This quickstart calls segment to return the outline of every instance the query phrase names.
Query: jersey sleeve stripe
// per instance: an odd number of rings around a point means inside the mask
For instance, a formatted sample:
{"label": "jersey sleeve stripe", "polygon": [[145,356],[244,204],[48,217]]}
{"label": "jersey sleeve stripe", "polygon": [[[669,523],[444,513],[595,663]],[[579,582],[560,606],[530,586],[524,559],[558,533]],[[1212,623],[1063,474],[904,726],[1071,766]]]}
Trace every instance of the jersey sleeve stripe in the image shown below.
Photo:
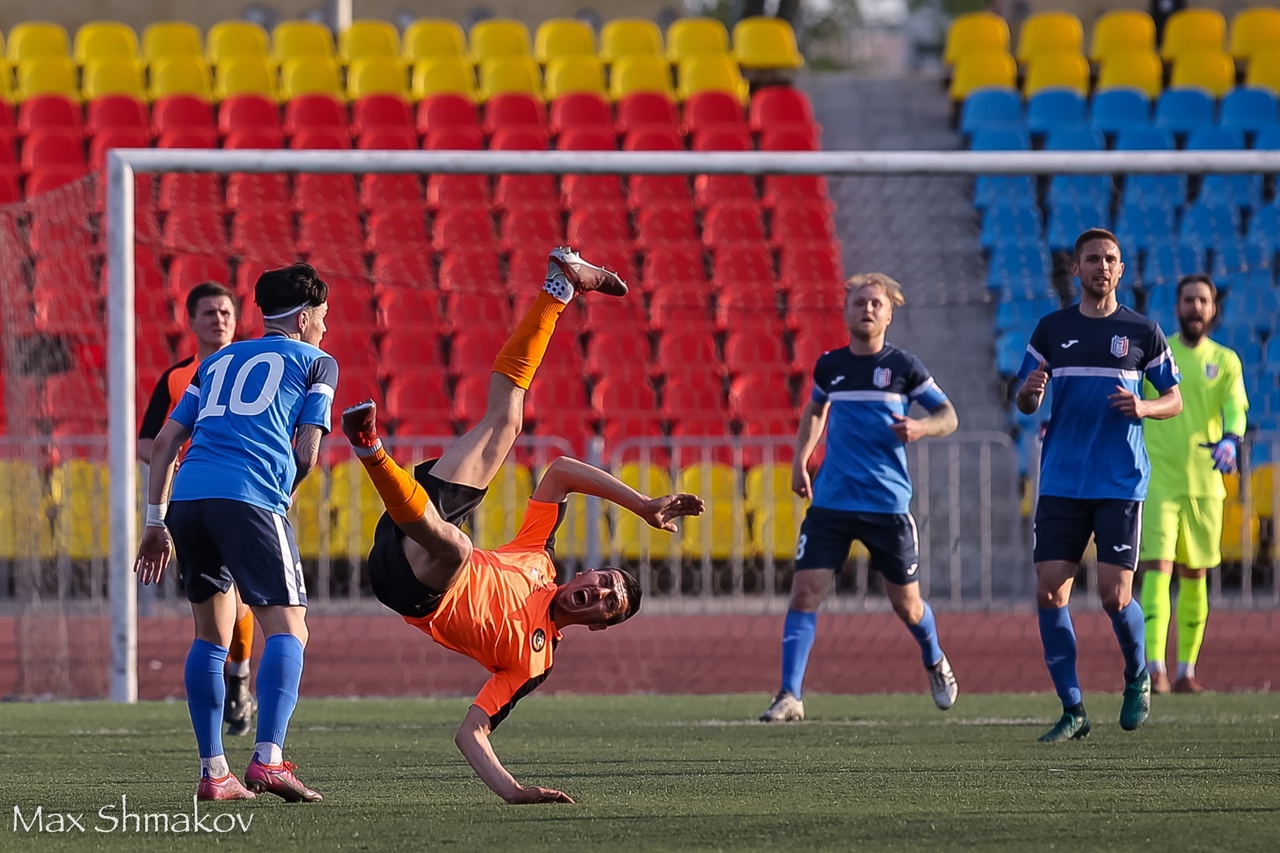
{"label": "jersey sleeve stripe", "polygon": [[940,388],[931,376],[926,381],[922,383],[909,393],[909,397],[914,400],[929,391],[936,390],[941,393]]}
{"label": "jersey sleeve stripe", "polygon": [[1026,350],[1029,355],[1031,355],[1038,363],[1043,362],[1047,364],[1048,360],[1029,343]]}
{"label": "jersey sleeve stripe", "polygon": [[322,383],[314,383],[308,390],[308,394],[318,394],[326,397],[332,400],[335,394],[335,389],[330,385]]}
{"label": "jersey sleeve stripe", "polygon": [[831,392],[828,396],[832,402],[842,401],[849,402],[874,402],[905,403],[908,399],[907,395],[897,393],[859,390]]}
{"label": "jersey sleeve stripe", "polygon": [[1161,354],[1149,361],[1145,369],[1150,370],[1155,368],[1167,361],[1172,359],[1171,349],[1165,348]]}
{"label": "jersey sleeve stripe", "polygon": [[1129,370],[1110,368],[1088,367],[1065,367],[1053,369],[1053,378],[1068,377],[1101,377],[1137,381],[1142,378],[1142,372],[1135,370]]}
{"label": "jersey sleeve stripe", "polygon": [[191,384],[185,389],[184,394],[189,394],[199,399],[199,388],[195,384]]}

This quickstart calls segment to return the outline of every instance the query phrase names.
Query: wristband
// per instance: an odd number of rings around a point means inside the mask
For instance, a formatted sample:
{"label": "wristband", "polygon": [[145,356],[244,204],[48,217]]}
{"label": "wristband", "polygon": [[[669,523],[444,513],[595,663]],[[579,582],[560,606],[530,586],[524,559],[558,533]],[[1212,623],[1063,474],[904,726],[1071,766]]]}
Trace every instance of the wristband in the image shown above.
{"label": "wristband", "polygon": [[158,504],[147,503],[146,507],[145,520],[145,527],[164,527],[168,504],[165,502]]}

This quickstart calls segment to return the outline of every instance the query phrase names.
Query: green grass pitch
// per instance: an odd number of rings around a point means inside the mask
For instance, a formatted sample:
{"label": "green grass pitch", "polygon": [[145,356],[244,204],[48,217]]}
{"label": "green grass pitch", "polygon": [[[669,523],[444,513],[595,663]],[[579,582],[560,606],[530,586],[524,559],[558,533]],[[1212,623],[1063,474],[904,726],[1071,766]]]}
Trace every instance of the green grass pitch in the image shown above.
{"label": "green grass pitch", "polygon": [[[582,850],[883,850],[1268,851],[1280,849],[1280,699],[1274,693],[1157,697],[1151,721],[1136,733],[1123,733],[1117,724],[1118,696],[1087,696],[1095,730],[1087,741],[1051,746],[1034,742],[1053,720],[1058,705],[1052,696],[964,696],[948,714],[936,712],[927,696],[811,696],[808,722],[773,727],[752,722],[768,697],[613,697],[531,696],[494,735],[495,748],[510,771],[523,782],[561,788],[579,801],[574,805],[506,806],[475,778],[451,742],[467,700],[303,700],[293,720],[288,751],[302,778],[326,796],[320,805],[288,805],[270,796],[253,803],[206,806],[206,821],[224,812],[249,822],[247,831],[174,833],[179,813],[192,814],[194,740],[181,703],[0,705],[0,851],[266,850],[561,851]],[[130,813],[169,815],[172,831],[119,831],[122,795]],[[228,758],[240,773],[252,747],[249,738],[228,741]],[[82,833],[64,817],[63,832],[49,832],[54,813],[81,815]],[[15,805],[28,825],[40,807],[46,832],[16,824]]]}

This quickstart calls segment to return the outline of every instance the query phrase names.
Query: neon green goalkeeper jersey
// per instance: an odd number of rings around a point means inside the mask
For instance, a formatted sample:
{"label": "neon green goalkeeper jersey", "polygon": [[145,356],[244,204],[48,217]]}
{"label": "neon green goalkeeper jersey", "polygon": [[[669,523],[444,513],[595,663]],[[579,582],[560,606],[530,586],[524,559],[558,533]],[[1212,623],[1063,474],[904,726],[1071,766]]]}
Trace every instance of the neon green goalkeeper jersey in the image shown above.
{"label": "neon green goalkeeper jersey", "polygon": [[[1149,498],[1166,498],[1182,496],[1224,499],[1226,495],[1222,474],[1214,470],[1210,449],[1199,445],[1219,442],[1224,432],[1243,435],[1246,427],[1247,398],[1243,381],[1241,360],[1234,351],[1207,338],[1194,348],[1187,347],[1178,335],[1169,339],[1170,349],[1181,373],[1182,413],[1166,420],[1144,419],[1144,436],[1151,467]],[[1149,399],[1158,396],[1151,384],[1144,381],[1144,397]]]}

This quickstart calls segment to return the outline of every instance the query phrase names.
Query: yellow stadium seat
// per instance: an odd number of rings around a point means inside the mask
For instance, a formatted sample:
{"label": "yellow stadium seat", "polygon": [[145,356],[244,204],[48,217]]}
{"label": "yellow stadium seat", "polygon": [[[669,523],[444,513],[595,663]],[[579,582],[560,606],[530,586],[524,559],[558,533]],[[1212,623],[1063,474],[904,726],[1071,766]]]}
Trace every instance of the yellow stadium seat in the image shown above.
{"label": "yellow stadium seat", "polygon": [[1010,45],[1009,27],[1003,17],[984,11],[963,14],[955,18],[947,31],[944,49],[944,62],[949,65],[956,65],[962,56],[974,53],[1007,53]]}
{"label": "yellow stadium seat", "polygon": [[751,552],[756,555],[768,556],[776,560],[789,560],[793,558],[799,530],[805,511],[805,503],[791,492],[791,465],[787,463],[759,464],[748,471],[745,480],[745,506],[751,517]]}
{"label": "yellow stadium seat", "polygon": [[339,38],[339,59],[346,66],[359,59],[378,57],[398,58],[400,54],[400,38],[395,26],[387,21],[371,19],[353,21],[348,29],[342,32]]}
{"label": "yellow stadium seat", "polygon": [[272,55],[275,61],[282,66],[289,60],[318,57],[332,60],[335,56],[332,33],[325,25],[314,21],[302,20],[288,20],[277,24],[272,31]]}
{"label": "yellow stadium seat", "polygon": [[1186,54],[1204,51],[1222,51],[1225,46],[1226,22],[1222,14],[1216,10],[1204,8],[1189,8],[1173,12],[1165,22],[1160,49],[1160,56],[1167,61],[1172,61]]}
{"label": "yellow stadium seat", "polygon": [[81,87],[84,100],[90,100],[107,95],[128,95],[141,99],[146,97],[141,65],[137,59],[129,58],[107,58],[91,60],[84,68]]}
{"label": "yellow stadium seat", "polygon": [[469,43],[473,62],[478,66],[485,62],[502,58],[514,58],[531,57],[530,36],[527,26],[520,21],[504,18],[492,18],[477,22],[470,28]]}
{"label": "yellow stadium seat", "polygon": [[51,505],[43,478],[35,464],[19,460],[0,460],[0,559],[52,558],[56,552],[49,516]]}
{"label": "yellow stadium seat", "polygon": [[679,71],[678,99],[682,101],[695,93],[709,91],[724,91],[736,97],[744,104],[749,100],[749,88],[741,73],[738,64],[730,57],[705,56],[691,59],[681,64]]}
{"label": "yellow stadium seat", "polygon": [[[676,552],[673,534],[653,529],[628,510],[616,508],[614,512],[613,547],[625,560],[664,560]],[[624,464],[614,473],[621,481],[646,495],[665,495],[673,492],[670,476],[666,470],[656,465],[634,462]]]}
{"label": "yellow stadium seat", "polygon": [[225,61],[247,57],[266,59],[270,56],[268,36],[264,28],[257,24],[247,21],[233,21],[221,21],[211,26],[206,35],[207,60],[215,67]]}
{"label": "yellow stadium seat", "polygon": [[713,560],[741,559],[746,555],[748,547],[748,533],[742,487],[733,468],[722,463],[695,464],[683,468],[679,473],[675,486],[677,492],[695,494],[702,497],[706,504],[706,510],[702,516],[680,520],[680,549],[683,556],[690,559],[698,559],[707,554]]}
{"label": "yellow stadium seat", "polygon": [[1102,61],[1096,86],[1099,91],[1118,88],[1129,88],[1141,90],[1151,99],[1158,98],[1163,88],[1163,65],[1158,55],[1153,50],[1141,51],[1118,52],[1109,55]]}
{"label": "yellow stadium seat", "polygon": [[277,76],[274,66],[268,58],[264,56],[243,56],[230,58],[217,65],[215,75],[215,94],[218,101],[230,96],[246,94],[259,94],[279,101],[279,93]]}
{"label": "yellow stadium seat", "polygon": [[610,98],[615,101],[632,92],[659,92],[674,98],[675,92],[671,79],[671,69],[664,57],[656,56],[631,56],[618,61],[611,68],[609,88]]}
{"label": "yellow stadium seat", "polygon": [[373,94],[393,94],[408,98],[408,91],[405,69],[398,56],[372,56],[355,60],[349,67],[347,77],[347,98],[354,99]]}
{"label": "yellow stadium seat", "polygon": [[0,56],[0,103],[10,103],[13,99],[14,91],[12,83],[12,75],[8,60]]}
{"label": "yellow stadium seat", "polygon": [[339,98],[343,98],[340,70],[334,58],[316,55],[298,56],[287,60],[282,64],[280,74],[280,92],[283,99],[287,100],[300,95],[311,94],[328,94]]}
{"label": "yellow stadium seat", "polygon": [[668,27],[666,35],[667,59],[673,66],[693,57],[708,55],[718,56],[730,54],[728,31],[720,20],[707,17],[690,17],[677,19]]}
{"label": "yellow stadium seat", "polygon": [[1248,60],[1261,53],[1280,51],[1280,9],[1260,6],[1239,11],[1231,20],[1229,40],[1229,53],[1237,60]]}
{"label": "yellow stadium seat", "polygon": [[732,40],[735,58],[743,69],[798,69],[804,67],[804,59],[798,50],[793,29],[786,20],[770,17],[749,17],[740,21],[734,26]]}
{"label": "yellow stadium seat", "polygon": [[547,64],[545,72],[545,95],[547,100],[553,100],[565,94],[577,92],[588,92],[605,96],[607,92],[604,80],[604,67],[599,58],[593,55],[575,55],[554,59]]}
{"label": "yellow stadium seat", "polygon": [[571,18],[551,18],[538,25],[535,35],[534,55],[539,63],[546,65],[557,59],[581,56],[595,56],[596,52],[594,29],[582,20]]}
{"label": "yellow stadium seat", "polygon": [[95,21],[84,24],[77,30],[74,42],[74,57],[77,63],[83,66],[94,60],[127,58],[138,59],[140,55],[137,35],[129,25],[116,21]]}
{"label": "yellow stadium seat", "polygon": [[1012,56],[1006,53],[992,52],[993,53],[969,54],[955,65],[949,91],[951,99],[956,102],[961,101],[976,89],[992,87],[1014,88],[1017,74],[1016,64]]}
{"label": "yellow stadium seat", "polygon": [[543,99],[542,88],[541,70],[532,57],[507,56],[488,60],[479,66],[481,99],[486,100],[494,95],[508,93],[519,93],[530,94]]}
{"label": "yellow stadium seat", "polygon": [[1089,53],[1090,59],[1096,62],[1103,62],[1113,54],[1136,52],[1154,52],[1156,48],[1155,25],[1150,15],[1145,12],[1122,9],[1108,12],[1099,17],[1093,27]]}
{"label": "yellow stadium seat", "polygon": [[652,56],[661,57],[665,55],[661,31],[653,21],[639,18],[619,18],[606,22],[601,31],[600,58],[607,64],[615,63],[624,57],[641,56]]}
{"label": "yellow stadium seat", "polygon": [[1269,89],[1280,97],[1280,49],[1258,54],[1253,57],[1249,63],[1246,74],[1245,85]]}
{"label": "yellow stadium seat", "polygon": [[76,83],[76,67],[69,57],[47,56],[22,62],[16,69],[15,100],[21,101],[35,95],[50,94],[61,94],[78,101],[81,93]]}
{"label": "yellow stadium seat", "polygon": [[109,554],[110,517],[109,472],[106,464],[77,459],[62,462],[52,474],[50,482],[50,500],[56,509],[55,532],[57,550],[65,552],[72,560],[104,560]]}
{"label": "yellow stadium seat", "polygon": [[528,467],[516,462],[507,461],[499,470],[490,485],[487,494],[475,511],[472,521],[473,541],[477,548],[492,550],[510,542],[519,530],[523,520],[527,503],[534,490],[533,477]]}
{"label": "yellow stadium seat", "polygon": [[1224,50],[1182,53],[1174,62],[1170,84],[1171,88],[1195,87],[1210,91],[1216,98],[1220,98],[1235,87],[1235,62]]}
{"label": "yellow stadium seat", "polygon": [[1242,506],[1237,503],[1229,502],[1224,507],[1221,547],[1222,559],[1224,563],[1243,563],[1245,555],[1247,540],[1249,554],[1256,558],[1259,552],[1259,538],[1260,524],[1257,515],[1250,515],[1246,520]]}
{"label": "yellow stadium seat", "polygon": [[448,19],[427,18],[414,21],[406,29],[403,35],[402,57],[407,63],[416,64],[422,61],[439,57],[458,58],[465,58],[469,56],[465,33],[457,22]]}
{"label": "yellow stadium seat", "polygon": [[[554,551],[558,559],[584,560],[590,555],[590,544],[588,540],[589,512],[589,503],[587,497],[578,493],[569,496],[563,521],[555,536]],[[606,502],[597,500],[595,504],[597,514],[595,531],[598,553],[602,559],[607,561],[611,553],[611,541],[608,528]]]}
{"label": "yellow stadium seat", "polygon": [[176,57],[205,57],[201,31],[196,25],[183,21],[164,21],[150,24],[142,31],[142,57],[149,65],[161,60]]}
{"label": "yellow stadium seat", "polygon": [[1041,54],[1062,53],[1083,53],[1083,29],[1079,18],[1073,14],[1065,12],[1042,12],[1030,15],[1023,24],[1019,35],[1016,58],[1019,62],[1024,63]]}
{"label": "yellow stadium seat", "polygon": [[340,559],[351,557],[361,559],[368,553],[378,519],[385,508],[359,460],[351,459],[340,463],[331,469],[329,487],[330,514],[332,519],[329,556]]}
{"label": "yellow stadium seat", "polygon": [[1024,95],[1028,97],[1044,89],[1069,89],[1084,97],[1088,95],[1090,69],[1088,61],[1081,53],[1040,54],[1029,63],[1024,82]]}
{"label": "yellow stadium seat", "polygon": [[45,22],[26,22],[17,24],[9,31],[6,52],[10,64],[16,68],[22,62],[34,59],[50,57],[69,57],[69,39],[66,31],[60,24]]}
{"label": "yellow stadium seat", "polygon": [[439,94],[462,94],[474,100],[478,99],[478,94],[473,67],[467,58],[443,56],[416,62],[413,68],[412,81],[412,96],[416,100]]}
{"label": "yellow stadium seat", "polygon": [[213,101],[213,88],[210,70],[200,54],[188,54],[159,59],[151,66],[149,95],[151,100],[172,95],[193,95],[209,101]]}
{"label": "yellow stadium seat", "polygon": [[302,483],[298,489],[289,512],[289,517],[301,559],[318,559],[324,551],[325,540],[331,524],[329,505],[324,496],[328,475],[322,468],[316,468]]}
{"label": "yellow stadium seat", "polygon": [[1275,489],[1276,485],[1274,475],[1276,464],[1264,464],[1255,467],[1250,476],[1250,497],[1254,511],[1259,517],[1270,518],[1274,517],[1275,502],[1276,498]]}

